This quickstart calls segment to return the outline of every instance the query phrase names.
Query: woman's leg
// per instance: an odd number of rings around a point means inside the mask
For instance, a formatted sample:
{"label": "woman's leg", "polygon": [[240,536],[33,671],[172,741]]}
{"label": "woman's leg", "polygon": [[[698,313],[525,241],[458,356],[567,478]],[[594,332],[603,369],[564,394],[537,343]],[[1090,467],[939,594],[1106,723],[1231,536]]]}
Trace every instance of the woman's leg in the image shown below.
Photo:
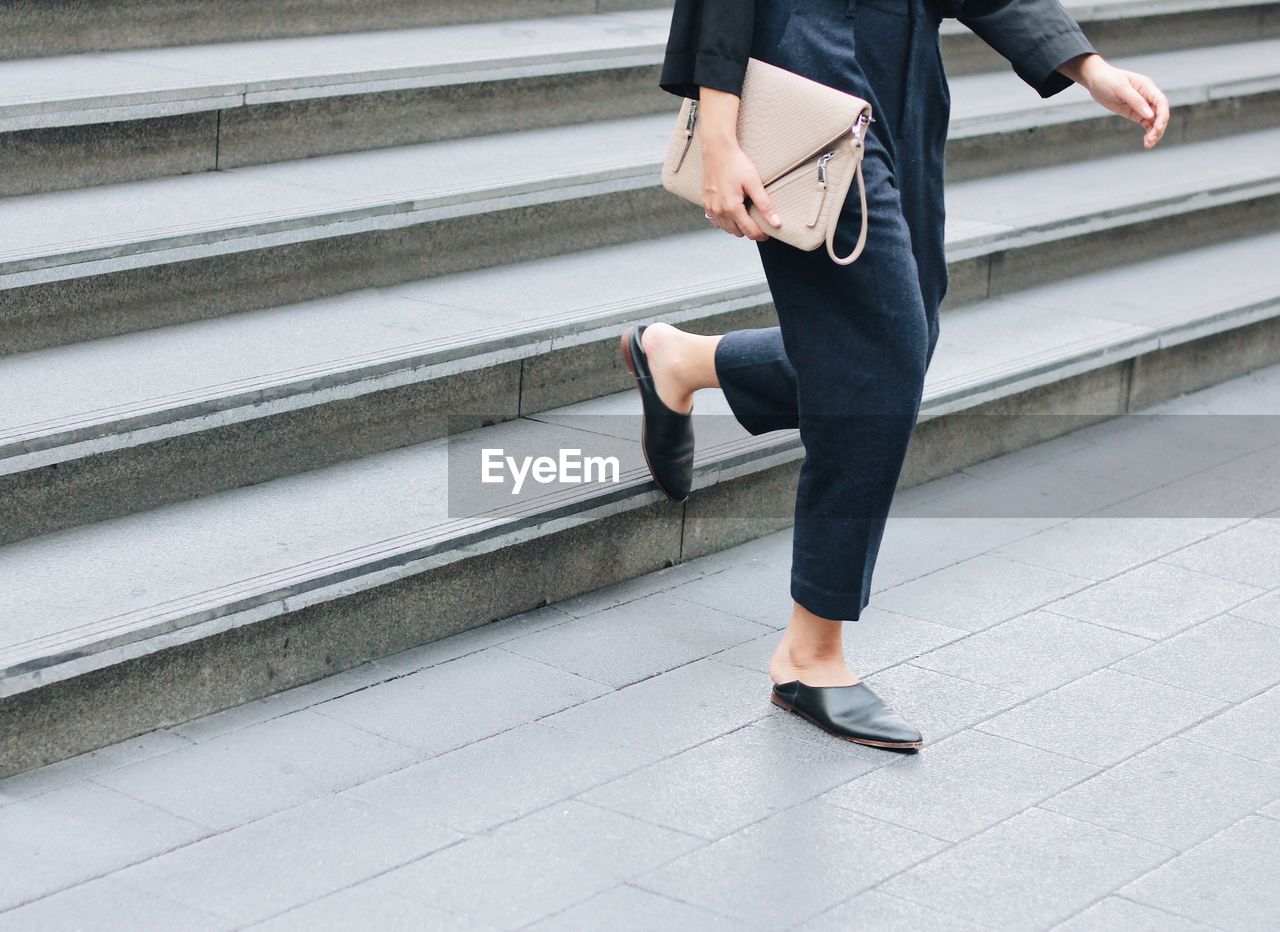
{"label": "woman's leg", "polygon": [[[870,138],[864,164],[868,194],[870,231],[863,255],[852,266],[835,266],[823,250],[802,251],[774,239],[758,244],[781,326],[739,330],[717,337],[696,336],[662,324],[649,327],[643,335],[660,396],[675,410],[688,411],[696,389],[720,385],[738,421],[751,433],[798,427],[806,451],[797,492],[791,586],[794,605],[789,627],[770,665],[775,682],[800,679],[811,685],[846,685],[857,681],[847,669],[841,641],[841,620],[858,618],[869,599],[872,573],[892,499],[919,408],[933,332],[892,167],[884,150]],[[852,198],[846,203],[836,246],[846,252],[861,220]]]}
{"label": "woman's leg", "polygon": [[[702,388],[720,387],[718,368],[735,369],[732,379],[736,394],[750,393],[750,403],[738,402],[739,420],[746,420],[753,433],[799,426],[794,372],[783,351],[779,328],[731,331],[727,351],[718,351],[725,336],[704,336],[683,331],[660,321],[647,327],[641,339],[655,377],[655,387],[667,407],[683,412],[691,410],[694,392]],[[797,680],[816,686],[852,685],[859,680],[849,669],[844,654],[842,621],[819,617],[798,603],[794,603],[787,630],[771,659],[769,673],[777,684]]]}

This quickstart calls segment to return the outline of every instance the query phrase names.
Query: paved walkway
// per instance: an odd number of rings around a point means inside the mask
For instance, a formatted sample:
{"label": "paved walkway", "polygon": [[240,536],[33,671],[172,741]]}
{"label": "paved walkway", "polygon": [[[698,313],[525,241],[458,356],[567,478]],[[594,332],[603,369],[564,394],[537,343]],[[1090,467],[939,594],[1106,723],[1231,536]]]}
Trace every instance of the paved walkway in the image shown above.
{"label": "paved walkway", "polygon": [[1272,929],[1280,925],[1280,436],[1280,367],[1162,406],[1159,414],[1101,424],[902,494],[883,548],[873,609],[848,629],[848,653],[867,680],[926,732],[926,748],[910,757],[839,742],[768,704],[766,662],[788,610],[789,532],[460,635],[302,688],[0,782],[0,929],[223,929],[264,923],[262,929],[883,929]]}

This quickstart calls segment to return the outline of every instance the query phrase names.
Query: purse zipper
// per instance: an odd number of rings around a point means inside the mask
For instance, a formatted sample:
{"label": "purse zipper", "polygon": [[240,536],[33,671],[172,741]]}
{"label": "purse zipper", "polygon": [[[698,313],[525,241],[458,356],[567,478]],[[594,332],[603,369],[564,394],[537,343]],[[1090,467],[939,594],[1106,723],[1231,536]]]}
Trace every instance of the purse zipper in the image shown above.
{"label": "purse zipper", "polygon": [[[817,183],[822,192],[817,201],[812,216],[807,222],[807,226],[812,227],[816,225],[820,217],[827,190],[827,163],[836,155],[835,150],[829,150],[820,157],[817,164]],[[854,137],[855,148],[862,148],[867,125],[874,119],[865,110],[855,123],[851,130]]]}
{"label": "purse zipper", "polygon": [[827,187],[827,164],[835,154],[835,150],[830,150],[820,157],[817,164],[817,180],[818,186],[822,193],[818,198],[812,216],[807,222],[807,226],[812,227],[818,222],[825,199]]}
{"label": "purse zipper", "polygon": [[695,124],[698,105],[698,101],[691,99],[689,111],[685,129],[686,137],[681,153],[672,171],[677,172],[680,168],[690,148]]}

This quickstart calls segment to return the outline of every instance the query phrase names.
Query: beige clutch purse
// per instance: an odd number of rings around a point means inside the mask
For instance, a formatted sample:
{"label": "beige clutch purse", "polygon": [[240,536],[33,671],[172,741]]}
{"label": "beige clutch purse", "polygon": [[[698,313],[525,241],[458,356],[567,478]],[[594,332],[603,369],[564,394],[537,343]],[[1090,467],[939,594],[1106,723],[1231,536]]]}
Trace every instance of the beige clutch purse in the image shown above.
{"label": "beige clutch purse", "polygon": [[[737,130],[739,144],[756,167],[784,223],[777,229],[768,224],[754,204],[748,203],[749,214],[769,235],[806,251],[815,249],[825,241],[829,255],[841,266],[853,262],[863,250],[867,233],[867,203],[861,166],[866,128],[873,119],[870,102],[758,59],[750,57],[741,94]],[[696,100],[685,98],[662,170],[662,184],[667,190],[698,205],[703,205],[701,144]],[[841,207],[855,178],[860,192],[862,228],[856,247],[844,259],[836,255],[834,238]]]}

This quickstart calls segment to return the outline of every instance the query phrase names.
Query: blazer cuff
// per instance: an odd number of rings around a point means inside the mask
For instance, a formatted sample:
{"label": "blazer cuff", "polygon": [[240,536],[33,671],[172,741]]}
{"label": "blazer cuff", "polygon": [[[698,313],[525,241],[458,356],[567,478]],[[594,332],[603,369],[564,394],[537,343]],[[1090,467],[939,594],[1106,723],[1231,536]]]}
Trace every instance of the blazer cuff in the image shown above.
{"label": "blazer cuff", "polygon": [[746,62],[728,58],[706,50],[698,52],[666,53],[660,73],[659,85],[662,89],[679,96],[699,99],[701,87],[706,86],[740,96],[745,82]]}
{"label": "blazer cuff", "polygon": [[1074,29],[1047,37],[1014,62],[1014,72],[1043,98],[1053,96],[1075,83],[1072,79],[1056,70],[1058,66],[1078,55],[1098,51],[1081,31]]}

